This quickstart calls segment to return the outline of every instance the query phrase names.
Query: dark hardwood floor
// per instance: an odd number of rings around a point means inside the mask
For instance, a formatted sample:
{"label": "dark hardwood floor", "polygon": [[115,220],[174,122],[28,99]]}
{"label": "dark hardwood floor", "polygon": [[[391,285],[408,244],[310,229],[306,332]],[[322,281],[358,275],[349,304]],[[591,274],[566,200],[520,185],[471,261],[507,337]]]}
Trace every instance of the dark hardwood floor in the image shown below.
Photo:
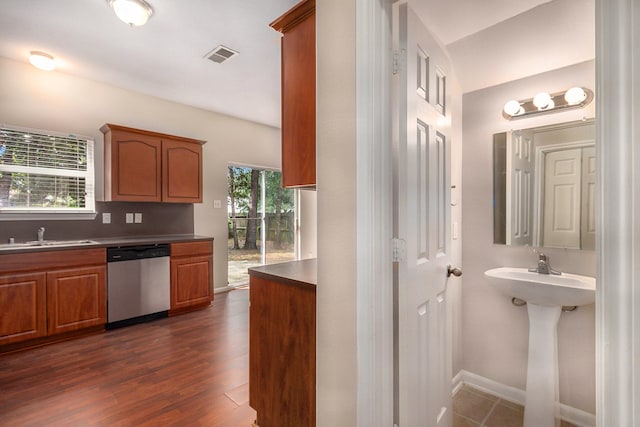
{"label": "dark hardwood floor", "polygon": [[248,405],[248,290],[235,290],[228,293],[217,294],[211,308],[187,314],[114,330],[95,335],[11,354],[0,355],[0,426],[202,426],[249,427],[255,418],[255,413]]}

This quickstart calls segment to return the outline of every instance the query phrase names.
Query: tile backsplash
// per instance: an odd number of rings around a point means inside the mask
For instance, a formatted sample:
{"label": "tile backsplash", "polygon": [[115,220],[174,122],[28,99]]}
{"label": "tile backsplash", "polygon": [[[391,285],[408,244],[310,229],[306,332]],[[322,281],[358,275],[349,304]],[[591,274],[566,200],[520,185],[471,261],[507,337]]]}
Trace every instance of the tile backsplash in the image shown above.
{"label": "tile backsplash", "polygon": [[[11,236],[18,242],[32,240],[36,240],[37,236],[36,232],[39,227],[46,227],[45,239],[52,240],[86,239],[105,237],[140,236],[167,234],[192,234],[194,229],[193,204],[157,203],[118,202],[96,202],[96,209],[98,213],[94,220],[36,220],[0,221],[0,243],[6,243]],[[136,223],[126,223],[126,213],[131,213],[135,222],[135,214],[140,214],[142,222]],[[103,225],[103,213],[109,213],[111,222]]]}

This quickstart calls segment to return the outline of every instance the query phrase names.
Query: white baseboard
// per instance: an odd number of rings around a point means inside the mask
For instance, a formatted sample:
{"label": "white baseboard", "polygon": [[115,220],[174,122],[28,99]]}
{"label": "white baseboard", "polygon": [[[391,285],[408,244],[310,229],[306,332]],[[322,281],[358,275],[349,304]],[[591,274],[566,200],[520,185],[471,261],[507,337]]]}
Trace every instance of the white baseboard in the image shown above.
{"label": "white baseboard", "polygon": [[[453,379],[452,389],[454,395],[464,383],[481,391],[485,392],[511,402],[524,406],[526,394],[524,390],[502,384],[495,381],[467,371],[460,370]],[[595,415],[587,412],[564,404],[560,404],[560,415],[561,419],[582,427],[595,427],[596,423]]]}
{"label": "white baseboard", "polygon": [[224,286],[226,287],[222,287],[214,288],[214,294],[228,292],[234,289],[234,287],[232,286]]}

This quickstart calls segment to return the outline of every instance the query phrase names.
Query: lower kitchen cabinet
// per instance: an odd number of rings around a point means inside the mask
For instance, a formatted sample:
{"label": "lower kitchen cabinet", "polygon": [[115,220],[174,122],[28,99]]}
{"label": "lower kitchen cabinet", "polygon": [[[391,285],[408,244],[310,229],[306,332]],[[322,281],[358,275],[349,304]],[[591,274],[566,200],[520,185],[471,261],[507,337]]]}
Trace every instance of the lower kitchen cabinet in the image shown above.
{"label": "lower kitchen cabinet", "polygon": [[316,260],[298,261],[250,268],[249,347],[249,405],[256,410],[257,424],[261,427],[279,427],[284,426],[315,427],[316,405]]}
{"label": "lower kitchen cabinet", "polygon": [[213,298],[213,241],[200,241],[185,243],[171,243],[170,272],[171,276],[170,295],[171,305],[169,314],[175,314],[205,307],[210,305]]}
{"label": "lower kitchen cabinet", "polygon": [[33,274],[0,274],[0,345],[23,341],[41,337],[47,335],[46,302],[46,273],[35,273]]}
{"label": "lower kitchen cabinet", "polygon": [[106,323],[106,251],[102,249],[44,251],[0,255],[0,352],[9,351],[14,348],[13,344],[30,345],[29,341],[40,343],[58,339],[63,333],[99,329]]}
{"label": "lower kitchen cabinet", "polygon": [[93,267],[67,269],[47,273],[47,293],[48,335],[77,330],[92,326],[104,325],[106,321],[106,294],[105,290],[106,276],[106,266],[95,266]]}

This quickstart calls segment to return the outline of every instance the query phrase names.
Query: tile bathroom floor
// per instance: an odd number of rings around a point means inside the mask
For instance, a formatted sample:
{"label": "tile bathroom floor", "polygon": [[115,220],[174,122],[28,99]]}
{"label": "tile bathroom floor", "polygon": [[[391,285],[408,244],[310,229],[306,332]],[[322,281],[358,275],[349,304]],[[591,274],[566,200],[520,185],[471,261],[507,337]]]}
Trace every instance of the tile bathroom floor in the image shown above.
{"label": "tile bathroom floor", "polygon": [[[454,414],[453,427],[523,427],[524,407],[478,390],[467,385],[463,385],[453,397],[453,406]],[[561,427],[578,427],[573,424],[562,420]]]}

